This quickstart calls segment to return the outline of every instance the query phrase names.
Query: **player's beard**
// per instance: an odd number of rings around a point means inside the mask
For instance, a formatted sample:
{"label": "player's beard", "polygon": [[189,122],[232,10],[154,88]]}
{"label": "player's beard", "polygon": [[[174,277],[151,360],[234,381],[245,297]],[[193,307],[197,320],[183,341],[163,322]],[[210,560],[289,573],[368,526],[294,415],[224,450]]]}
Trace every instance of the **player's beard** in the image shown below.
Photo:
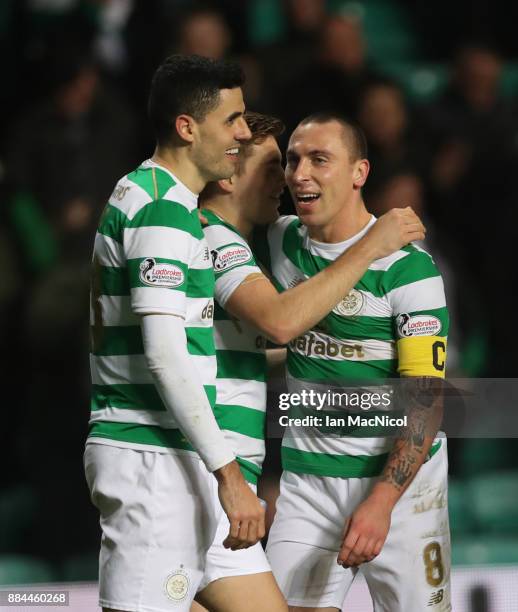
{"label": "player's beard", "polygon": [[229,178],[235,173],[236,164],[226,156],[225,150],[214,152],[205,149],[200,149],[194,157],[194,161],[200,172],[207,183]]}

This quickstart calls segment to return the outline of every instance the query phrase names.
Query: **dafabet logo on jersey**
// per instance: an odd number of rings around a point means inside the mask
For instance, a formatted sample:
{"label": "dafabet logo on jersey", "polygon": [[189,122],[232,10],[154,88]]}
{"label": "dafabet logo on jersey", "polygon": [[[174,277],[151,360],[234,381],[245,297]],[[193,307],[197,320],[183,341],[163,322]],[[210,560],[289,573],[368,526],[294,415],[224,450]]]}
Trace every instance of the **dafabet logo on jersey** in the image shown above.
{"label": "dafabet logo on jersey", "polygon": [[431,336],[436,335],[441,331],[442,325],[440,320],[436,317],[432,315],[419,315],[411,316],[405,313],[401,313],[397,318],[396,321],[398,333],[400,337]]}
{"label": "dafabet logo on jersey", "polygon": [[234,267],[251,261],[252,257],[251,251],[241,244],[235,243],[211,251],[213,263],[213,267],[216,272],[226,271]]}
{"label": "dafabet logo on jersey", "polygon": [[184,273],[181,268],[173,264],[167,263],[157,263],[154,258],[147,258],[140,263],[140,279],[142,283],[149,286],[171,288],[179,287],[184,283],[185,277]]}

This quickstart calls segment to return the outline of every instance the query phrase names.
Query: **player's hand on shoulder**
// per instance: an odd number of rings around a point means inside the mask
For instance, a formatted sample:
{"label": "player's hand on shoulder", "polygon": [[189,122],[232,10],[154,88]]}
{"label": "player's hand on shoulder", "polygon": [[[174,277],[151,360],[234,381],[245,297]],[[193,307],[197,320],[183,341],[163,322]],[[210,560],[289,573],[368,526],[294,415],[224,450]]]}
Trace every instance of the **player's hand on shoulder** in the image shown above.
{"label": "player's hand on shoulder", "polygon": [[392,209],[380,217],[367,234],[363,240],[370,241],[377,259],[387,256],[414,240],[424,240],[426,229],[421,220],[412,209],[411,207],[397,208]]}
{"label": "player's hand on shoulder", "polygon": [[238,464],[234,461],[214,473],[218,481],[218,493],[220,501],[230,523],[229,534],[222,544],[227,548],[234,550],[251,547],[265,536],[265,511],[259,499],[247,484],[240,471]]}
{"label": "player's hand on shoulder", "polygon": [[390,527],[392,506],[380,503],[372,498],[367,498],[358,507],[352,515],[346,521],[344,529],[344,538],[336,561],[345,568],[359,565],[373,560],[381,551]]}

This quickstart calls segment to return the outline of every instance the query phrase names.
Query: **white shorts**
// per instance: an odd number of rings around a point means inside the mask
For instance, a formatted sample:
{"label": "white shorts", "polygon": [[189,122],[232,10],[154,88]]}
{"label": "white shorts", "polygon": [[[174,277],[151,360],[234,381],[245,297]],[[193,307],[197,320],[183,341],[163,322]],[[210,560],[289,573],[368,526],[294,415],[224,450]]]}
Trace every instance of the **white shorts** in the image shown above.
{"label": "white shorts", "polygon": [[206,554],[214,538],[221,510],[217,496],[217,482],[197,456],[135,450],[88,442],[84,455],[85,471],[93,503],[100,510],[102,534],[100,557],[100,606],[135,612],[188,612],[205,570]]}
{"label": "white shorts", "polygon": [[447,457],[446,440],[442,439],[441,447],[432,458],[424,464],[393,510],[389,534],[380,555],[371,562],[362,564],[359,568],[343,568],[337,564],[337,554],[340,548],[345,520],[366,497],[377,478],[334,478],[284,472],[281,479],[281,492],[277,502],[277,512],[269,535],[267,554],[275,577],[289,605],[307,607],[334,607],[341,610],[357,571],[364,573],[373,601],[375,612],[443,612],[450,611],[450,560],[451,554],[447,500]]}
{"label": "white shorts", "polygon": [[[230,524],[226,515],[222,510],[220,505],[220,510],[221,514],[214,540],[207,554],[205,573],[198,589],[200,591],[212,582],[220,578],[253,574],[265,572],[271,572],[271,568],[267,560],[266,555],[262,547],[260,542],[249,548],[235,551],[224,548],[222,543],[229,533]],[[250,484],[250,487],[256,492],[257,486]]]}

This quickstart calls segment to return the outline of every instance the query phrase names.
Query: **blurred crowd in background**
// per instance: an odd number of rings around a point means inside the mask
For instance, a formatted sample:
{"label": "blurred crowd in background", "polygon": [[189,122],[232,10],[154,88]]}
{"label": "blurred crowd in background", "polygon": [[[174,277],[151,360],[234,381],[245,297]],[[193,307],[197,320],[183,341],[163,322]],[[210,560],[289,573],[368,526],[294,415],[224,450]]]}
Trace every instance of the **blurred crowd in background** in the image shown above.
{"label": "blurred crowd in background", "polygon": [[[514,377],[518,330],[512,316],[517,275],[512,255],[518,216],[518,39],[515,35],[518,5],[476,0],[461,2],[413,0],[229,0],[200,4],[187,0],[2,0],[0,7],[0,62],[2,69],[0,132],[0,338],[4,348],[2,428],[0,434],[0,554],[30,554],[56,562],[98,549],[97,516],[89,502],[82,470],[82,453],[89,411],[88,330],[88,286],[89,264],[97,220],[118,178],[152,154],[154,144],[146,115],[146,100],[152,72],[164,57],[175,52],[238,60],[246,72],[245,98],[248,109],[280,116],[288,127],[281,144],[284,148],[291,131],[302,117],[317,110],[336,110],[359,122],[368,138],[371,173],[364,193],[367,206],[377,216],[396,206],[412,205],[428,226],[425,248],[433,254],[444,276],[452,319],[448,375],[455,377]],[[518,467],[514,441],[452,441],[450,459],[453,476],[468,476],[482,469]],[[285,197],[281,213],[293,213],[290,199]]]}

